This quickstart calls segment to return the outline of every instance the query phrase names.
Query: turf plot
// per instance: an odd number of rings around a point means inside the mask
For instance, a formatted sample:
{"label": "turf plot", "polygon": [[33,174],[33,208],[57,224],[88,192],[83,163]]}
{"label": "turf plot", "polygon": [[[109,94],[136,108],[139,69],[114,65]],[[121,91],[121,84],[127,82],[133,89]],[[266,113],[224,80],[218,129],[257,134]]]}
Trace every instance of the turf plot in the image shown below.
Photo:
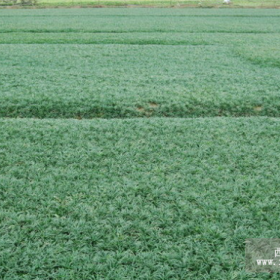
{"label": "turf plot", "polygon": [[[278,279],[276,274],[247,274],[244,270],[244,242],[246,238],[261,237],[276,237],[280,234],[277,222],[279,207],[279,121],[275,118],[232,118],[232,116],[279,116],[279,10],[227,10],[123,9],[73,10],[62,9],[58,10],[36,10],[0,11],[0,153],[0,279],[8,280],[53,279],[75,280],[104,279],[198,279]],[[168,117],[231,116],[227,118],[162,118]],[[84,120],[97,117],[109,119]],[[32,118],[58,118],[37,120]]]}
{"label": "turf plot", "polygon": [[274,237],[279,235],[278,215],[279,211],[279,149],[280,123],[278,119],[262,118],[252,118],[158,119],[128,120],[51,120],[11,119],[1,120],[0,148],[1,156],[0,180],[1,184],[0,239],[0,278],[5,280],[26,279],[189,279],[278,279],[268,274],[253,275],[244,273],[244,240],[249,237]]}

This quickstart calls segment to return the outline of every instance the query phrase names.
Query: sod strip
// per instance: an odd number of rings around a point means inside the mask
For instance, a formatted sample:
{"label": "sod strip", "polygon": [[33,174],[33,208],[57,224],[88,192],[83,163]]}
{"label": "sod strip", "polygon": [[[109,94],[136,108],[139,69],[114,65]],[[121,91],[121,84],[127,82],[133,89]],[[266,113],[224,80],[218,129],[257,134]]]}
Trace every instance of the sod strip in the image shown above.
{"label": "sod strip", "polygon": [[[8,119],[0,121],[0,278],[5,280],[26,279],[63,279],[67,280],[116,279],[248,279],[249,275],[244,272],[244,239],[257,237],[274,238],[279,236],[279,232],[280,136],[280,120],[270,118],[227,118],[181,119],[151,119],[117,120],[54,120]],[[249,279],[275,279],[260,275]]]}
{"label": "sod strip", "polygon": [[137,9],[83,9],[35,10],[29,10],[25,11],[19,10],[0,10],[0,33],[15,32],[31,32],[35,33],[46,32],[63,32],[67,33],[80,32],[100,33],[108,32],[120,33],[135,32],[167,32],[171,33],[175,32],[202,33],[212,32],[245,33],[280,33],[279,21],[280,13],[278,9],[259,10],[246,9],[242,10],[238,9],[234,9],[229,11],[224,9],[218,10],[216,9],[212,12],[207,9],[172,9]]}
{"label": "sod strip", "polygon": [[158,8],[153,9],[147,8],[136,8],[132,9],[122,8],[114,9],[116,8],[108,8],[104,9],[4,9],[0,10],[1,16],[15,16],[19,17],[24,16],[57,16],[61,17],[62,16],[96,16],[94,17],[103,16],[141,16],[139,17],[148,16],[152,17],[157,16],[201,16],[208,17],[206,16],[219,17],[224,16],[228,18],[233,16],[246,17],[255,16],[260,17],[264,17],[279,16],[279,10],[275,9],[207,9],[174,9],[168,8],[164,9]]}
{"label": "sod strip", "polygon": [[271,116],[280,116],[280,98],[279,94],[280,74],[280,68],[254,63],[238,55],[225,46],[213,45],[184,46],[138,45],[17,45],[0,45],[0,91],[0,117],[66,118],[96,118],[165,117],[235,116],[250,116],[254,115]]}

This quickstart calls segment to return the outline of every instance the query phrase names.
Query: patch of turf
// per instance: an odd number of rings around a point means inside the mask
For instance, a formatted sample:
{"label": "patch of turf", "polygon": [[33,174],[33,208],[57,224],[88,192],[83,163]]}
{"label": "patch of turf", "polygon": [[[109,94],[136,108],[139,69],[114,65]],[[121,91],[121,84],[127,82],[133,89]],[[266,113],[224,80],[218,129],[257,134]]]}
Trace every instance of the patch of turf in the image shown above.
{"label": "patch of turf", "polygon": [[251,44],[247,44],[243,47],[237,48],[236,52],[239,56],[244,58],[250,62],[256,65],[258,65],[262,67],[275,67],[280,68],[280,40],[278,36],[272,39],[268,37],[266,40],[259,41],[256,45]]}
{"label": "patch of turf", "polygon": [[[1,75],[0,117],[36,117],[41,118],[50,117],[54,118],[61,117],[71,118],[79,116],[83,118],[102,117],[106,118],[163,116],[176,117],[218,116],[225,115],[241,116],[258,115],[278,116],[280,108],[279,86],[280,70],[276,68],[263,68],[247,62],[222,46],[161,46],[147,45],[143,46],[121,45],[2,45],[0,51],[1,67]],[[263,110],[255,111],[256,106],[261,106]],[[158,105],[150,107],[150,102]]]}
{"label": "patch of turf", "polygon": [[270,274],[253,275],[244,273],[244,242],[246,238],[279,236],[278,218],[279,202],[280,123],[278,119],[252,118],[158,119],[119,120],[56,120],[8,119],[0,121],[0,223],[0,278],[5,280],[26,279],[189,279],[278,279]]}

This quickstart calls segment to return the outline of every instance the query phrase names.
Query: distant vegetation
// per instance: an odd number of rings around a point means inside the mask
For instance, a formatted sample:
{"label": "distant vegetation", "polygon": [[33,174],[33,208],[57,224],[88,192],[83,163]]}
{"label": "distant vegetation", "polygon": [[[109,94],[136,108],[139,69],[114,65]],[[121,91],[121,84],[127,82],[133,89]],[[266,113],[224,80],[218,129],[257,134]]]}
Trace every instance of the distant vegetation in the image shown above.
{"label": "distant vegetation", "polygon": [[9,5],[33,5],[38,4],[38,0],[0,0],[0,4]]}
{"label": "distant vegetation", "polygon": [[146,6],[165,7],[169,6],[176,7],[280,7],[280,4],[278,0],[233,0],[229,1],[219,0],[0,0],[0,6],[12,6],[16,7],[25,6],[51,7],[60,6],[76,6],[74,7],[80,6],[84,7],[89,6],[97,7],[118,6]]}
{"label": "distant vegetation", "polygon": [[56,10],[2,10],[0,20],[0,59],[1,82],[0,109],[0,117],[74,117],[91,118],[98,117],[113,118],[146,117],[249,116],[280,116],[280,99],[279,95],[280,73],[280,39],[279,10],[209,9],[60,9]]}

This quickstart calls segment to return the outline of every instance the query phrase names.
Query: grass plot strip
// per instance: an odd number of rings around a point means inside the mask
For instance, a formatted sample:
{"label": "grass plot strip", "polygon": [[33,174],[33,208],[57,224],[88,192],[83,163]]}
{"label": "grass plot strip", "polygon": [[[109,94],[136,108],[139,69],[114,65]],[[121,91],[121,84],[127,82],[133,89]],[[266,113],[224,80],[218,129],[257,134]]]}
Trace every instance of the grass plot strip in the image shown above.
{"label": "grass plot strip", "polygon": [[209,45],[203,46],[121,45],[17,45],[8,45],[0,45],[1,74],[0,117],[66,118],[96,118],[166,117],[245,116],[261,115],[266,116],[280,116],[280,99],[279,95],[280,71],[279,67],[265,66],[254,63],[238,55],[225,46]]}
{"label": "grass plot strip", "polygon": [[[0,278],[5,280],[26,279],[146,279],[203,279],[245,279],[249,279],[243,270],[244,252],[244,242],[245,238],[278,236],[279,230],[280,138],[280,123],[278,119],[265,118],[155,119],[128,120],[52,120],[8,119],[0,121]],[[261,279],[273,279],[264,274]]]}

